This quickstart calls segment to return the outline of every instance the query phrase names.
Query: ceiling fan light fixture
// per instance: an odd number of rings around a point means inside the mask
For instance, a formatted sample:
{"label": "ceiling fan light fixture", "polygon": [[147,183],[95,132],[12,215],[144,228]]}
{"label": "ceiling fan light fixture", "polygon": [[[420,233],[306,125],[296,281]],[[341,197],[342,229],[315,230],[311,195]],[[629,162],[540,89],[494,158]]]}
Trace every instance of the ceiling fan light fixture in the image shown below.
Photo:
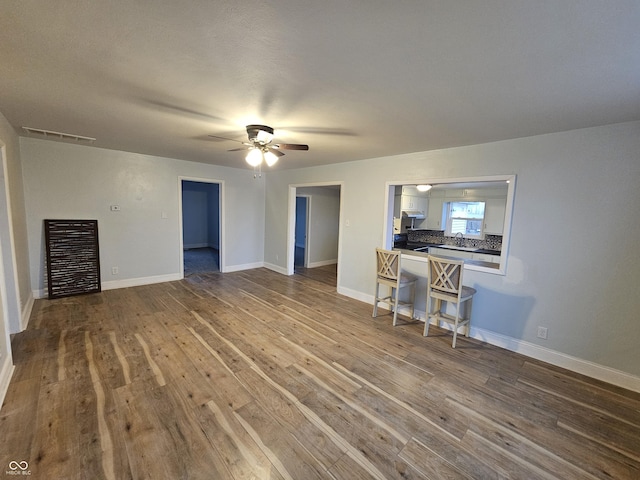
{"label": "ceiling fan light fixture", "polygon": [[259,166],[263,159],[263,154],[261,150],[257,148],[251,148],[248,153],[245,159],[248,164],[254,167]]}
{"label": "ceiling fan light fixture", "polygon": [[278,160],[278,156],[271,152],[271,151],[268,151],[264,152],[264,159],[266,163],[269,167],[273,166]]}
{"label": "ceiling fan light fixture", "polygon": [[428,184],[420,184],[416,186],[416,187],[418,191],[423,192],[429,191],[432,187],[432,185]]}
{"label": "ceiling fan light fixture", "polygon": [[267,144],[271,142],[272,141],[274,136],[273,133],[263,130],[259,130],[257,136],[257,141],[263,144]]}

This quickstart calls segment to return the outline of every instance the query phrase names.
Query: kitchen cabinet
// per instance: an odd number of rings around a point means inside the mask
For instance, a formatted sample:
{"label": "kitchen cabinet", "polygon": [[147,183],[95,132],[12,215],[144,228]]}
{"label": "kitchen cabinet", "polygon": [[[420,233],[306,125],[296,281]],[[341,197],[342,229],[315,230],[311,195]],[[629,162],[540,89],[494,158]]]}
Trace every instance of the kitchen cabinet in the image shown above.
{"label": "kitchen cabinet", "polygon": [[506,198],[487,198],[485,205],[484,228],[484,234],[490,234],[503,235],[504,219],[506,208]]}
{"label": "kitchen cabinet", "polygon": [[499,264],[500,262],[500,258],[502,258],[498,255],[485,254],[477,253],[473,253],[472,258],[474,260],[476,260]]}
{"label": "kitchen cabinet", "polygon": [[441,256],[446,256],[463,259],[483,261],[486,262],[500,264],[500,255],[496,255],[480,253],[465,251],[443,248],[433,247],[429,247],[429,254]]}
{"label": "kitchen cabinet", "polygon": [[403,211],[407,210],[418,211],[423,212],[426,216],[427,207],[428,203],[428,199],[424,197],[402,195],[401,200],[401,208]]}
{"label": "kitchen cabinet", "polygon": [[428,198],[423,192],[419,192],[415,186],[403,186],[401,194],[401,211],[417,211],[422,212],[426,217],[428,205]]}
{"label": "kitchen cabinet", "polygon": [[445,226],[443,222],[443,206],[444,198],[438,197],[431,197],[429,201],[427,213],[427,217],[426,228],[430,230],[444,230]]}

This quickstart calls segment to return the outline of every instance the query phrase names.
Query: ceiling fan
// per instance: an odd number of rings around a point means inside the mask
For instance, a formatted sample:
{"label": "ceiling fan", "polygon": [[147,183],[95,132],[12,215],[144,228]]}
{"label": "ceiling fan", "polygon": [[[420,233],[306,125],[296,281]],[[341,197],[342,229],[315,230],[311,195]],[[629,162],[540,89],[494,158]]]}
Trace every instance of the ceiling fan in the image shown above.
{"label": "ceiling fan", "polygon": [[274,129],[270,126],[253,124],[245,126],[248,136],[248,142],[242,142],[238,140],[212,135],[208,135],[211,137],[234,141],[242,143],[245,146],[229,150],[230,151],[237,151],[248,150],[246,160],[249,165],[256,167],[260,165],[263,161],[269,166],[273,166],[284,153],[280,150],[300,150],[309,151],[309,146],[305,144],[295,144],[273,143],[274,135]]}

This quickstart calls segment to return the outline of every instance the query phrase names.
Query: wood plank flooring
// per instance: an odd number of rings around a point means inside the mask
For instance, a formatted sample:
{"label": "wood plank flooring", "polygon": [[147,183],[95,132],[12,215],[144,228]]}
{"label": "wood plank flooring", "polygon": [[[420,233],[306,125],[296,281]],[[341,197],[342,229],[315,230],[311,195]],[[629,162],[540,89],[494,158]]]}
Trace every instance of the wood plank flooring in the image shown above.
{"label": "wood plank flooring", "polygon": [[225,274],[195,275],[186,280],[55,300],[37,300],[27,330],[13,337],[13,350],[16,367],[0,416],[0,474],[13,475],[27,462],[31,478],[48,479],[436,479],[640,479],[640,395],[463,337],[452,350],[450,333],[432,326],[431,335],[423,338],[421,324],[415,322],[392,328],[390,315],[371,318],[372,306],[335,294],[335,267],[304,275],[285,276],[263,269]]}

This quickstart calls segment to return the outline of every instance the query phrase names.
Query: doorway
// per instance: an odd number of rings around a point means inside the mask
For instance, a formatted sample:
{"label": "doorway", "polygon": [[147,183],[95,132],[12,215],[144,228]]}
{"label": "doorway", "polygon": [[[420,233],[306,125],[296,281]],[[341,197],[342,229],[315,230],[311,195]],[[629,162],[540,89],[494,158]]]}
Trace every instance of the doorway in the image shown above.
{"label": "doorway", "polygon": [[290,186],[289,209],[289,222],[287,271],[289,275],[293,274],[307,276],[337,288],[338,281],[340,242],[340,222],[342,207],[341,189],[342,185],[338,183],[324,184],[317,183],[313,184]]}
{"label": "doorway", "polygon": [[308,223],[309,199],[310,197],[306,196],[296,196],[296,212],[295,235],[294,269],[307,267],[307,256]]}
{"label": "doorway", "polygon": [[221,272],[220,257],[221,246],[220,241],[221,236],[220,205],[221,192],[219,183],[184,179],[181,182],[182,243],[183,265],[184,277],[200,274]]}

